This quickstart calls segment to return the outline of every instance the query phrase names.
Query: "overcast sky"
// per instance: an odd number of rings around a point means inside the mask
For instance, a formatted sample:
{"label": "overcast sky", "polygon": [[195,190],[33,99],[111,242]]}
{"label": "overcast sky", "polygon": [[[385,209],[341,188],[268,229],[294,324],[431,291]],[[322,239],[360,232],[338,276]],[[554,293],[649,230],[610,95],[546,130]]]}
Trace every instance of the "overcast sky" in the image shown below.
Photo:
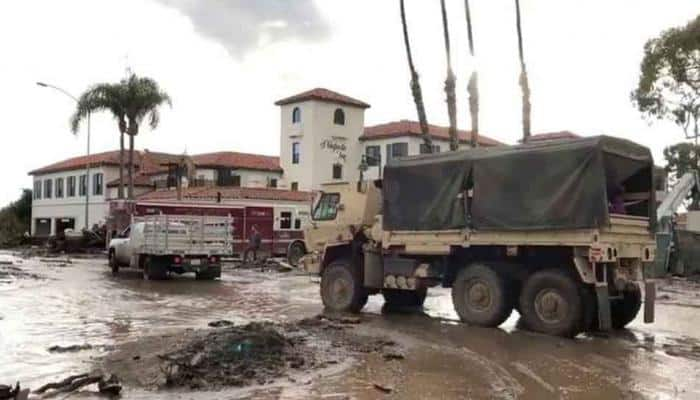
{"label": "overcast sky", "polygon": [[[0,206],[18,197],[20,188],[31,186],[29,170],[72,156],[85,154],[85,130],[75,137],[69,133],[68,118],[75,104],[60,93],[34,85],[37,80],[57,85],[77,95],[95,82],[116,81],[124,76],[127,67],[138,74],[154,77],[173,98],[173,108],[163,112],[160,128],[153,132],[143,129],[137,140],[137,148],[189,154],[223,150],[279,154],[279,112],[273,101],[313,87],[325,87],[364,100],[373,106],[365,112],[367,125],[415,117],[401,32],[398,0],[229,0],[25,0],[0,2],[0,125],[2,132],[0,159],[4,190],[0,192]],[[651,147],[659,165],[663,146],[683,140],[682,130],[668,123],[647,124],[630,104],[629,93],[636,83],[644,41],[668,27],[684,24],[700,13],[699,0],[522,0],[525,49],[532,91],[532,132],[570,130],[584,135],[607,134],[629,138]],[[472,67],[480,71],[482,133],[511,144],[520,138],[520,100],[513,0],[471,0],[477,59],[468,58],[463,0],[447,0],[458,89],[459,126],[467,129],[469,121],[465,87]],[[415,60],[420,73],[430,123],[447,124],[443,88],[445,62],[438,0],[405,0]],[[95,115],[92,128],[93,153],[118,148],[118,128],[108,115]]]}

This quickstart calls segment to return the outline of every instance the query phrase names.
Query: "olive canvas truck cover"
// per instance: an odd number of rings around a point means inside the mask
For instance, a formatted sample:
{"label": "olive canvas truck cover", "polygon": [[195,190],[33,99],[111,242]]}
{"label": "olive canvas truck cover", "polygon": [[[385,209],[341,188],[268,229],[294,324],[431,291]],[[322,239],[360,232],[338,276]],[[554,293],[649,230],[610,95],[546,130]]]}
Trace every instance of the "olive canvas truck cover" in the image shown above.
{"label": "olive canvas truck cover", "polygon": [[626,207],[627,214],[648,217],[651,222],[655,221],[655,205],[653,185],[653,159],[648,148],[623,139],[605,136],[592,137],[508,146],[469,149],[460,151],[414,156],[392,160],[385,166],[383,185],[383,218],[385,230],[443,230],[469,228],[479,230],[530,230],[596,228],[609,224],[608,193],[615,192],[634,193],[640,200]]}

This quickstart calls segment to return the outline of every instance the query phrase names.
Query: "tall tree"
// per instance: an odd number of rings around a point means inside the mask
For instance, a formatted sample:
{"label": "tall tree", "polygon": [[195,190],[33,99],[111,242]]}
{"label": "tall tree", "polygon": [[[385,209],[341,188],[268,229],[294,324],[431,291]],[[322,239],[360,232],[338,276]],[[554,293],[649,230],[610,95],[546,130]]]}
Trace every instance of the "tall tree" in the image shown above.
{"label": "tall tree", "polygon": [[700,15],[685,26],[668,29],[646,43],[644,47],[644,57],[641,63],[641,72],[637,88],[631,94],[631,99],[641,113],[651,119],[668,119],[684,129],[686,139],[697,139],[700,133]]}
{"label": "tall tree", "polygon": [[87,118],[89,114],[101,111],[107,111],[111,113],[113,117],[117,122],[120,135],[120,158],[118,197],[120,199],[124,199],[124,170],[125,166],[124,137],[127,129],[125,101],[126,101],[124,88],[119,84],[105,83],[101,83],[93,86],[82,94],[79,98],[75,112],[71,117],[71,131],[76,134],[83,119]]}
{"label": "tall tree", "polygon": [[400,12],[403,30],[404,41],[411,78],[410,85],[417,111],[422,137],[426,151],[432,152],[432,141],[429,130],[422,94],[422,90],[419,81],[419,76],[415,68],[412,55],[405,13],[404,0],[400,0]]}
{"label": "tall tree", "polygon": [[441,7],[444,41],[446,53],[447,75],[444,88],[446,95],[446,101],[448,110],[449,126],[450,150],[453,151],[458,150],[459,146],[459,139],[457,131],[457,126],[456,95],[455,91],[456,85],[456,77],[452,69],[451,60],[449,29],[445,3],[445,0],[441,0]]}
{"label": "tall tree", "polygon": [[146,117],[151,129],[156,129],[159,124],[160,118],[160,114],[159,109],[164,105],[172,106],[172,101],[168,94],[160,88],[156,81],[147,77],[139,77],[132,73],[128,78],[121,81],[120,84],[125,94],[125,101],[124,105],[126,118],[128,125],[126,133],[129,137],[129,162],[128,177],[129,181],[128,192],[128,199],[134,199],[134,165],[133,161],[134,151],[134,141],[139,132],[139,126]]}
{"label": "tall tree", "polygon": [[516,14],[516,25],[518,41],[519,57],[521,71],[519,81],[522,92],[522,107],[523,143],[527,142],[531,134],[531,113],[530,92],[529,81],[524,58],[522,32],[521,21],[520,4],[519,0],[515,0]]}
{"label": "tall tree", "polygon": [[[469,97],[469,105],[471,125],[471,147],[478,147],[479,127],[479,118],[478,114],[479,110],[479,102],[478,79],[476,67],[474,67],[470,77],[467,89]],[[470,11],[469,0],[465,0],[465,10],[467,26],[468,41],[470,56],[474,59],[475,54],[474,50],[472,28],[471,15]]]}

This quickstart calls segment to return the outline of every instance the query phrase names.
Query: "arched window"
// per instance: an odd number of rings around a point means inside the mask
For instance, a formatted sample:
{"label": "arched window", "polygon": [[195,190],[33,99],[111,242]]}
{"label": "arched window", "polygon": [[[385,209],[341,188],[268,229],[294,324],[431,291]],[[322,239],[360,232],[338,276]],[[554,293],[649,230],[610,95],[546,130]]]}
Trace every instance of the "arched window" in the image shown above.
{"label": "arched window", "polygon": [[292,115],[292,123],[300,123],[301,121],[301,111],[299,107],[295,107],[293,110]]}
{"label": "arched window", "polygon": [[344,125],[345,123],[345,115],[343,110],[339,108],[337,108],[334,113],[334,124],[339,125]]}

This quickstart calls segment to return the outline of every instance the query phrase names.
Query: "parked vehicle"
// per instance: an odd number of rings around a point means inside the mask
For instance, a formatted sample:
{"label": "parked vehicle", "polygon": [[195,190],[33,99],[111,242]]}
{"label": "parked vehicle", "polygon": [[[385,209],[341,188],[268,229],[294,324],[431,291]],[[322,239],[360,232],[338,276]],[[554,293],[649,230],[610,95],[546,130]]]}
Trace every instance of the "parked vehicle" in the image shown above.
{"label": "parked vehicle", "polygon": [[[359,312],[370,295],[381,293],[388,305],[421,306],[429,287],[440,285],[452,288],[453,305],[462,322],[489,327],[501,325],[517,308],[526,328],[547,334],[569,336],[588,330],[622,328],[635,318],[642,304],[641,284],[645,285],[645,322],[654,322],[655,285],[649,274],[655,254],[653,227],[655,207],[652,158],[648,148],[620,139],[605,136],[494,148],[480,148],[448,153],[422,155],[393,160],[385,167],[383,181],[369,184],[327,186],[313,210],[313,224],[305,232],[306,242],[315,244],[312,252],[301,260],[306,270],[322,276],[320,292],[324,305],[331,310]],[[614,193],[624,198],[624,214],[611,212]]]}
{"label": "parked vehicle", "polygon": [[230,256],[232,252],[233,225],[231,217],[191,216],[181,215],[164,215],[160,214],[141,217],[132,217],[132,224],[116,238],[110,241],[108,251],[109,263],[113,273],[117,274],[120,268],[125,266],[142,270],[144,279],[153,280],[166,279],[169,273],[195,273],[197,279],[211,280],[221,277],[221,257]]}

